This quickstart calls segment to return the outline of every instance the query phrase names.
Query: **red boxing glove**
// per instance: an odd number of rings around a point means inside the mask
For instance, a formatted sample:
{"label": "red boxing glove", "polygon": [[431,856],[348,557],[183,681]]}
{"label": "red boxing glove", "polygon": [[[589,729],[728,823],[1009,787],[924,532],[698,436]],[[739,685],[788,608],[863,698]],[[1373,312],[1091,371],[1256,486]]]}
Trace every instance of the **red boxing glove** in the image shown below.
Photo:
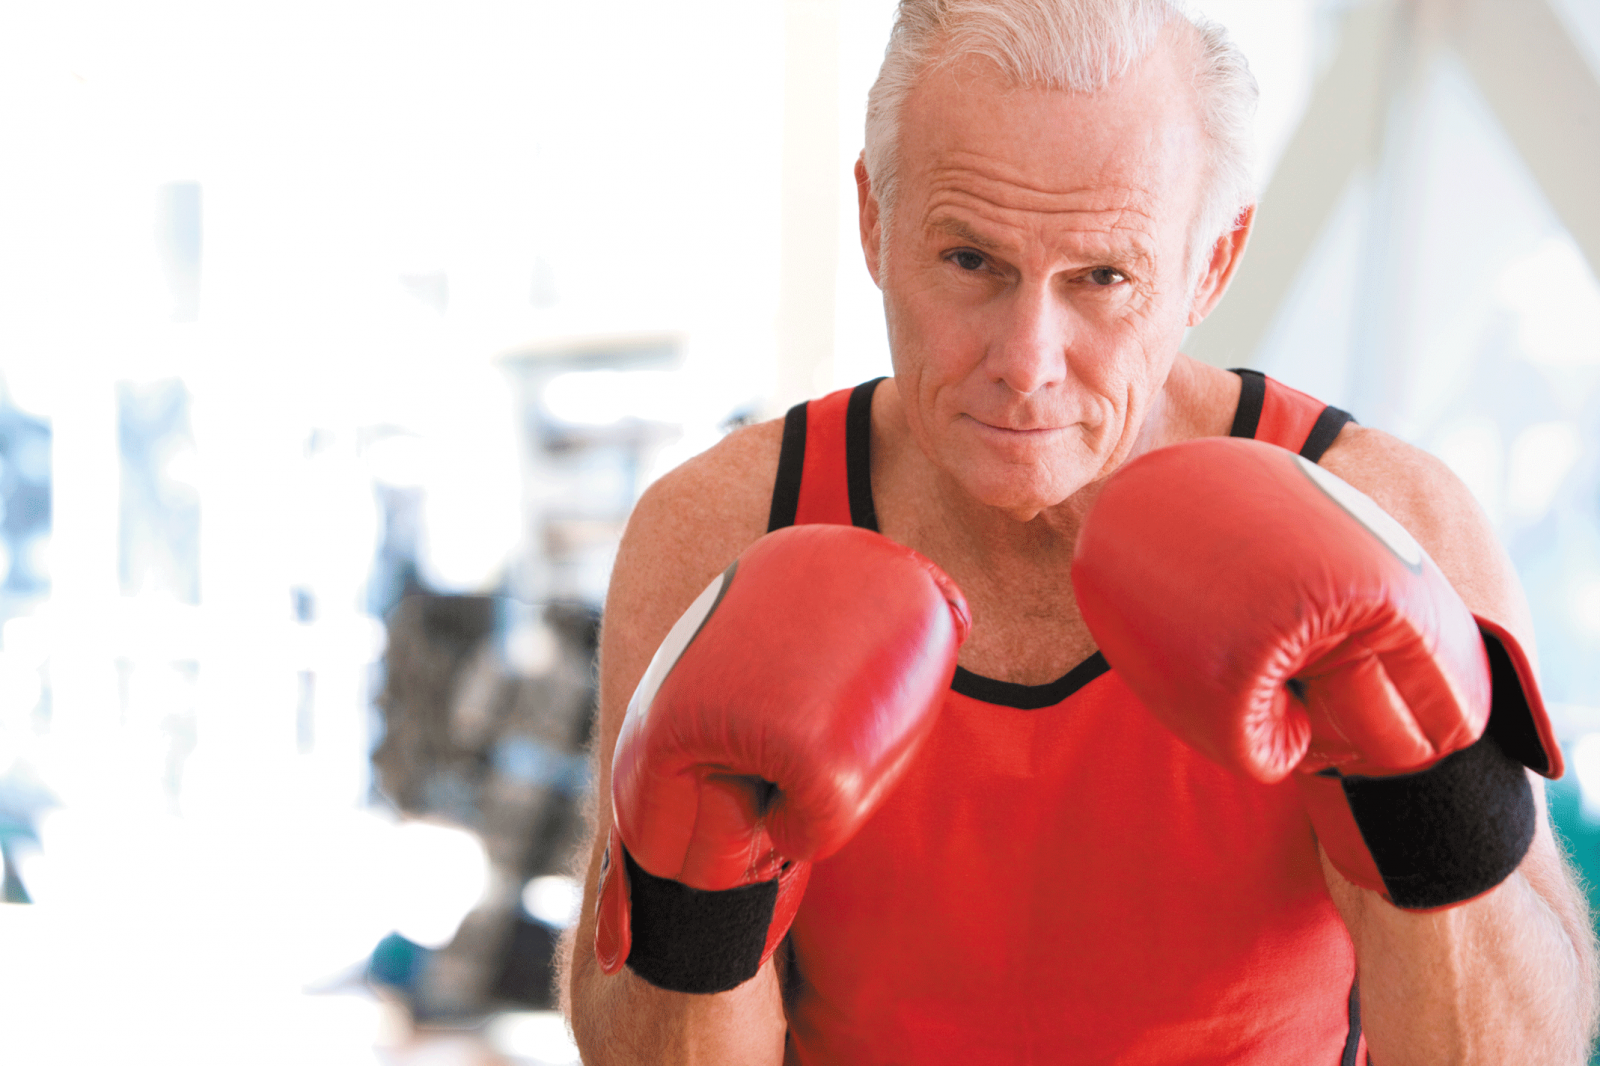
{"label": "red boxing glove", "polygon": [[846,526],[804,525],[773,532],[757,541],[689,607],[658,650],[630,702],[612,762],[613,829],[599,892],[596,952],[604,972],[615,973],[624,963],[652,984],[682,992],[723,992],[753,977],[784,936],[799,903],[811,862],[840,849],[885,799],[932,726],[971,623],[965,601],[953,583],[925,557],[873,532]]}
{"label": "red boxing glove", "polygon": [[1536,813],[1523,765],[1558,777],[1561,759],[1526,658],[1514,638],[1494,624],[1474,617],[1417,541],[1369,498],[1324,469],[1274,445],[1232,438],[1204,438],[1157,450],[1129,463],[1109,480],[1079,533],[1072,574],[1079,607],[1106,659],[1150,710],[1189,745],[1230,769],[1270,784],[1295,772],[1319,838],[1334,865],[1350,880],[1412,910],[1449,906],[1489,890],[1516,868],[1531,841]]}

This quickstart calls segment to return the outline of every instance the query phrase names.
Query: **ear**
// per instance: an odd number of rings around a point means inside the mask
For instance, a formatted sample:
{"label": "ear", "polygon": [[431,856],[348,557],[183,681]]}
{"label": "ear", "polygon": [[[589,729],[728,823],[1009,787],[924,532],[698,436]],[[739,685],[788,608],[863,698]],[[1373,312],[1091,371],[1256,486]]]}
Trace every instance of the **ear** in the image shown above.
{"label": "ear", "polygon": [[1210,260],[1196,284],[1187,323],[1191,327],[1200,324],[1214,308],[1226,290],[1242,258],[1251,231],[1257,205],[1251,204],[1239,214],[1232,229],[1218,238],[1212,249]]}
{"label": "ear", "polygon": [[857,159],[854,169],[857,191],[860,238],[867,268],[875,284],[882,285],[879,276],[881,239],[879,206],[877,198],[872,190],[870,177],[865,165],[863,152]]}

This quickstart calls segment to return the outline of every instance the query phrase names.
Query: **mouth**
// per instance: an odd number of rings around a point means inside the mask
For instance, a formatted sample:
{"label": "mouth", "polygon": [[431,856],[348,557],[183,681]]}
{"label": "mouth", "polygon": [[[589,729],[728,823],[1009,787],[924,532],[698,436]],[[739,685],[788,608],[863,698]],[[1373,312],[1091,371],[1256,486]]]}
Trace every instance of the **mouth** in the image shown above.
{"label": "mouth", "polygon": [[1054,425],[1008,425],[1003,423],[989,422],[968,414],[966,417],[983,431],[1017,439],[1025,439],[1045,436],[1063,431],[1067,427]]}

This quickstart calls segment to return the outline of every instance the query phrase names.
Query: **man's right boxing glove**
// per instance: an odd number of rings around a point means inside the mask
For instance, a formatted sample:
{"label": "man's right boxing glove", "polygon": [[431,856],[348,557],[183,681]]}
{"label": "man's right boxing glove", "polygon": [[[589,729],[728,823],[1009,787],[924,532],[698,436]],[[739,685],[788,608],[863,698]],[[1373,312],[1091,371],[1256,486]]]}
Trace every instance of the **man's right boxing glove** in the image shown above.
{"label": "man's right boxing glove", "polygon": [[1527,658],[1514,638],[1497,624],[1475,617],[1411,535],[1367,497],[1326,470],[1274,445],[1231,438],[1206,438],[1159,449],[1129,463],[1110,478],[1081,527],[1072,574],[1079,607],[1108,662],[1149,709],[1187,743],[1228,768],[1269,784],[1294,772],[1319,840],[1344,877],[1409,909],[1432,909],[1465,901],[1495,886],[1517,867],[1532,839],[1537,814],[1523,766],[1558,777],[1562,763]]}
{"label": "man's right boxing glove", "polygon": [[799,904],[810,863],[842,847],[885,798],[933,725],[971,621],[959,590],[934,564],[910,549],[864,529],[834,525],[802,525],[770,533],[748,548],[679,619],[654,657],[630,701],[612,762],[613,825],[599,889],[596,954],[604,972],[615,973],[625,963],[646,981],[677,992],[710,993],[732,989],[754,975],[780,942]]}

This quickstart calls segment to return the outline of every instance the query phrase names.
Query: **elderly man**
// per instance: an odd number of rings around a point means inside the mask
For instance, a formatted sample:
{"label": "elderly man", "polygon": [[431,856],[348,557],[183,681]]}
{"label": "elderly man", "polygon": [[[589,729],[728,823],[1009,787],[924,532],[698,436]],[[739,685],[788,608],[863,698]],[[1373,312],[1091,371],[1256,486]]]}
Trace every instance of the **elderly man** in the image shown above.
{"label": "elderly man", "polygon": [[1537,777],[1561,769],[1526,661],[1531,624],[1508,562],[1464,488],[1428,456],[1259,375],[1218,371],[1178,353],[1183,332],[1215,307],[1240,259],[1253,216],[1244,143],[1255,86],[1223,32],[1158,0],[903,0],[857,166],[862,247],[886,308],[895,376],[795,408],[785,420],[742,430],[652,486],[635,510],[615,566],[602,643],[597,837],[568,973],[571,1022],[588,1063],[1361,1063],[1546,1063],[1581,1063],[1595,1005],[1588,918],[1552,838]]}

